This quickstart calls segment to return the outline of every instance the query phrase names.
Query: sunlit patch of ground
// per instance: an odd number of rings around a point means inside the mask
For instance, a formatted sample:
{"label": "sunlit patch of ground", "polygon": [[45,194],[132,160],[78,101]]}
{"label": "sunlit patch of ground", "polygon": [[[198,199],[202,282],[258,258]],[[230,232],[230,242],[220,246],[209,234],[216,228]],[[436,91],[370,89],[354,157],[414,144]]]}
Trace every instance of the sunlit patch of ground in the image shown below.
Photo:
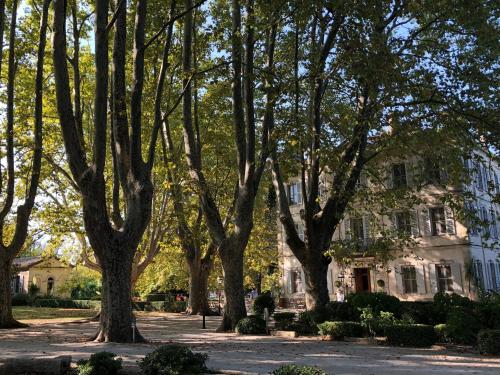
{"label": "sunlit patch of ground", "polygon": [[85,318],[89,318],[96,315],[96,311],[89,309],[73,309],[53,308],[22,306],[13,306],[13,312],[14,318],[25,323],[34,324],[40,321],[51,319],[55,319],[55,321],[65,321]]}

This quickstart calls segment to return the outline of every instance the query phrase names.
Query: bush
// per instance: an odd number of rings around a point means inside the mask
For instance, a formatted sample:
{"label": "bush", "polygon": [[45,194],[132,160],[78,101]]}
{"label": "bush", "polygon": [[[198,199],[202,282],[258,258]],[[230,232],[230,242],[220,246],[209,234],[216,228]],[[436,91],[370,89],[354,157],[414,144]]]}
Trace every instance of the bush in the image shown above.
{"label": "bush", "polygon": [[270,293],[266,292],[256,297],[253,304],[253,312],[258,315],[263,315],[264,313],[264,309],[267,308],[270,315],[275,311],[275,303],[274,299]]}
{"label": "bush", "polygon": [[81,360],[77,362],[78,366],[78,375],[113,375],[117,374],[122,367],[122,361],[120,358],[116,358],[116,354],[104,351],[92,354],[88,360]]}
{"label": "bush", "polygon": [[400,346],[427,347],[433,345],[436,341],[436,334],[433,326],[416,324],[414,325],[409,325],[398,324],[385,327],[385,333],[387,337],[387,343],[391,345]]}
{"label": "bush", "polygon": [[142,360],[138,361],[138,364],[142,371],[146,375],[173,375],[196,374],[202,374],[207,370],[205,364],[208,357],[206,353],[193,353],[187,346],[176,344],[172,344],[168,345],[165,345],[146,355]]}
{"label": "bush", "polygon": [[275,370],[270,374],[275,375],[329,375],[321,369],[315,367],[309,366],[287,365],[285,365]]}
{"label": "bush", "polygon": [[344,340],[345,334],[346,336],[344,326],[341,321],[327,321],[320,324],[318,324],[318,331],[321,336],[326,336],[330,337],[335,340]]}
{"label": "bush", "polygon": [[88,309],[99,310],[101,306],[101,302],[97,300],[73,300],[73,308],[84,309]]}
{"label": "bush", "polygon": [[477,317],[473,315],[471,311],[461,307],[455,307],[447,314],[448,316],[446,323],[446,335],[453,343],[460,344],[474,344],[477,339],[477,334],[481,327],[477,320]]}
{"label": "bush", "polygon": [[376,312],[373,311],[372,307],[369,306],[361,309],[361,313],[360,317],[362,325],[367,329],[368,333],[372,336],[385,334],[385,327],[393,325],[397,323],[393,313],[384,311]]}
{"label": "bush", "polygon": [[19,293],[12,296],[12,306],[26,306],[30,304],[31,300],[30,296],[27,294],[23,293]]}
{"label": "bush", "polygon": [[434,330],[436,334],[437,340],[438,342],[445,343],[449,341],[446,331],[446,324],[439,324],[434,326]]}
{"label": "bush", "polygon": [[249,316],[242,319],[237,323],[235,331],[240,334],[263,334],[267,333],[266,330],[266,322],[262,317],[258,316]]}
{"label": "bush", "polygon": [[478,321],[481,322],[484,328],[493,329],[500,329],[500,295],[495,293],[483,299],[476,305],[474,312],[476,316]]}
{"label": "bush", "polygon": [[45,297],[41,298],[36,298],[33,304],[35,307],[54,308],[75,308],[75,305],[72,300],[68,299],[60,299],[52,297],[50,299]]}
{"label": "bush", "polygon": [[365,332],[365,327],[359,322],[344,321],[342,323],[344,327],[345,335],[347,337],[363,337],[366,335]]}
{"label": "bush", "polygon": [[434,307],[433,302],[429,301],[418,301],[414,302],[402,301],[401,304],[401,310],[402,316],[406,314],[406,315],[411,316],[415,323],[420,324],[424,324],[433,325],[438,323],[435,318]]}
{"label": "bush", "polygon": [[500,354],[500,329],[494,330],[483,330],[479,331],[477,338],[477,342],[478,348],[480,354],[491,354],[495,355]]}
{"label": "bush", "polygon": [[347,296],[346,300],[347,304],[351,306],[352,312],[356,315],[354,320],[358,320],[361,309],[368,307],[371,307],[375,315],[381,311],[389,312],[393,314],[397,317],[401,316],[402,305],[398,298],[382,293],[355,293]]}
{"label": "bush", "polygon": [[463,297],[455,293],[449,294],[442,292],[435,294],[433,302],[433,311],[434,315],[435,323],[444,323],[447,321],[449,312],[456,307],[460,307],[468,309],[472,309],[474,307],[474,303],[469,299],[467,297]]}
{"label": "bush", "polygon": [[180,313],[185,311],[187,307],[187,302],[185,301],[154,301],[150,303],[156,311],[160,311],[174,313]]}
{"label": "bush", "polygon": [[283,312],[281,313],[274,313],[273,317],[275,321],[275,328],[279,330],[289,330],[293,324],[295,317],[295,313],[291,312]]}
{"label": "bush", "polygon": [[355,314],[350,304],[343,302],[330,302],[324,307],[325,313],[328,317],[328,320],[335,321],[351,321],[357,319],[357,314]]}

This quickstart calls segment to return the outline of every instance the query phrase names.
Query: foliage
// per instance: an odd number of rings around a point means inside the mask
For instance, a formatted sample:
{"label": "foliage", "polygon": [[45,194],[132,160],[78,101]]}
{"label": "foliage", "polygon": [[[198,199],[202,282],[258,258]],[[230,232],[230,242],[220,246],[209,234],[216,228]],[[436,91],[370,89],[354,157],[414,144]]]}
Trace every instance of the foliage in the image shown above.
{"label": "foliage", "polygon": [[446,337],[450,339],[453,343],[460,344],[474,344],[476,341],[478,332],[481,327],[477,318],[472,312],[472,311],[466,308],[458,306],[454,306],[448,313],[446,324]]}
{"label": "foliage", "polygon": [[208,355],[203,353],[194,353],[188,346],[176,344],[170,344],[161,346],[152,352],[146,355],[143,359],[138,361],[138,364],[142,371],[146,375],[173,375],[196,374],[203,374],[206,370],[206,360],[208,359]]}
{"label": "foliage", "polygon": [[334,321],[327,321],[318,325],[318,331],[320,335],[325,336],[332,336],[336,340],[342,340],[346,337],[363,337],[365,332],[364,325],[358,322]]}
{"label": "foliage", "polygon": [[500,354],[500,329],[491,330],[485,329],[487,330],[480,330],[477,337],[477,343],[478,349],[480,354],[489,354],[496,355]]}
{"label": "foliage", "polygon": [[28,288],[28,294],[33,298],[38,295],[39,291],[40,293],[40,289],[36,284],[32,283],[31,283]]}
{"label": "foliage", "polygon": [[384,335],[386,327],[391,326],[397,323],[393,313],[389,312],[382,311],[376,312],[369,306],[361,309],[360,319],[362,324],[366,327],[371,336],[380,335]]}
{"label": "foliage", "polygon": [[428,347],[434,344],[437,339],[433,326],[417,324],[410,325],[398,324],[385,326],[385,332],[388,344],[398,346]]}
{"label": "foliage", "polygon": [[270,292],[265,292],[265,293],[258,295],[255,299],[253,305],[253,311],[255,314],[262,315],[264,314],[264,309],[267,308],[270,315],[274,313],[275,307],[275,302],[273,297]]}
{"label": "foliage", "polygon": [[77,266],[72,272],[70,276],[59,290],[65,294],[70,294],[72,299],[85,300],[93,299],[100,296],[101,286],[100,274],[95,271],[91,271],[85,267]]}
{"label": "foliage", "polygon": [[296,314],[293,312],[283,312],[279,313],[274,313],[273,318],[275,322],[275,328],[279,330],[288,330],[292,327]]}
{"label": "foliage", "polygon": [[466,297],[461,296],[455,293],[447,294],[449,293],[435,293],[433,301],[433,310],[435,318],[434,318],[436,323],[442,323],[446,322],[448,317],[448,313],[455,307],[461,307],[469,309],[472,309],[474,304],[471,300]]}
{"label": "foliage", "polygon": [[417,301],[415,302],[401,301],[402,315],[409,315],[416,323],[421,324],[428,324],[432,325],[436,322],[434,310],[434,303],[431,301]]}
{"label": "foliage", "polygon": [[252,315],[254,316],[249,316],[240,320],[237,324],[235,329],[236,333],[241,334],[263,334],[267,333],[266,330],[266,322],[262,317],[257,315]]}
{"label": "foliage", "polygon": [[483,328],[496,329],[500,329],[500,295],[496,293],[491,293],[491,294],[481,299],[474,309],[474,314],[476,318],[483,326]]}
{"label": "foliage", "polygon": [[175,313],[180,313],[186,311],[187,303],[186,301],[155,301],[151,302],[151,304],[156,311],[159,311]]}
{"label": "foliage", "polygon": [[437,340],[438,342],[443,343],[448,342],[449,340],[447,336],[446,326],[447,325],[442,323],[434,326],[434,330],[436,334]]}
{"label": "foliage", "polygon": [[122,367],[122,358],[116,358],[116,354],[104,351],[92,354],[88,360],[82,360],[78,361],[78,375],[116,375]]}
{"label": "foliage", "polygon": [[382,311],[389,312],[393,314],[398,318],[401,314],[401,303],[398,298],[388,295],[384,293],[354,293],[347,296],[346,301],[351,307],[353,312],[359,316],[362,308],[371,307],[372,311],[376,314]]}
{"label": "foliage", "polygon": [[26,306],[30,304],[31,303],[31,299],[29,295],[25,293],[18,293],[14,295],[13,295],[11,300],[12,306]]}
{"label": "foliage", "polygon": [[327,373],[320,369],[316,367],[308,366],[302,366],[291,364],[293,365],[284,365],[273,371],[270,375],[328,375]]}

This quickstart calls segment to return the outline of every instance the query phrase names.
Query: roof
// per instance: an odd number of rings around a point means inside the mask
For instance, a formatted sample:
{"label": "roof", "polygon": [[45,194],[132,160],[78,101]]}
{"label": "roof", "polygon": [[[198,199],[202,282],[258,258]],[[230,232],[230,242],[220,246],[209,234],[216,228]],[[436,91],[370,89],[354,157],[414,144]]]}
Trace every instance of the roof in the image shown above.
{"label": "roof", "polygon": [[[25,271],[36,265],[37,265],[49,259],[49,258],[44,257],[40,256],[31,256],[27,257],[19,257],[15,258],[13,262],[13,266],[16,270],[21,271]],[[49,257],[55,259],[59,261],[60,260],[56,257]]]}
{"label": "roof", "polygon": [[37,264],[41,263],[43,260],[41,256],[31,256],[29,257],[19,257],[14,259],[13,263],[13,267],[19,270],[26,270]]}

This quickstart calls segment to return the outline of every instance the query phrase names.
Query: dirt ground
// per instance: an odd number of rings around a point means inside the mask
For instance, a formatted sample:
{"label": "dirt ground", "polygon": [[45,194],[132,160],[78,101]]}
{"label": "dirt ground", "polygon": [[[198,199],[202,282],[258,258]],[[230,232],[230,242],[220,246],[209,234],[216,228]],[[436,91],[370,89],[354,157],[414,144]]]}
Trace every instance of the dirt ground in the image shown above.
{"label": "dirt ground", "polygon": [[282,365],[292,363],[318,366],[329,373],[337,375],[400,374],[410,375],[471,374],[500,374],[500,358],[479,356],[470,350],[451,350],[438,346],[428,349],[399,348],[371,345],[359,342],[324,342],[314,338],[306,338],[290,339],[266,336],[239,336],[227,333],[214,333],[220,318],[214,317],[207,317],[207,329],[202,329],[201,317],[194,317],[164,313],[149,313],[138,316],[138,325],[141,332],[151,342],[147,344],[108,344],[88,342],[87,338],[96,330],[97,323],[72,322],[52,320],[25,321],[31,327],[15,330],[0,330],[0,360],[11,357],[53,357],[61,355],[71,355],[74,361],[87,357],[92,353],[104,350],[113,352],[122,357],[127,370],[132,372],[137,370],[136,361],[162,343],[176,342],[189,344],[194,350],[208,353],[209,357],[208,366],[213,369],[234,370],[246,374],[265,374]]}

